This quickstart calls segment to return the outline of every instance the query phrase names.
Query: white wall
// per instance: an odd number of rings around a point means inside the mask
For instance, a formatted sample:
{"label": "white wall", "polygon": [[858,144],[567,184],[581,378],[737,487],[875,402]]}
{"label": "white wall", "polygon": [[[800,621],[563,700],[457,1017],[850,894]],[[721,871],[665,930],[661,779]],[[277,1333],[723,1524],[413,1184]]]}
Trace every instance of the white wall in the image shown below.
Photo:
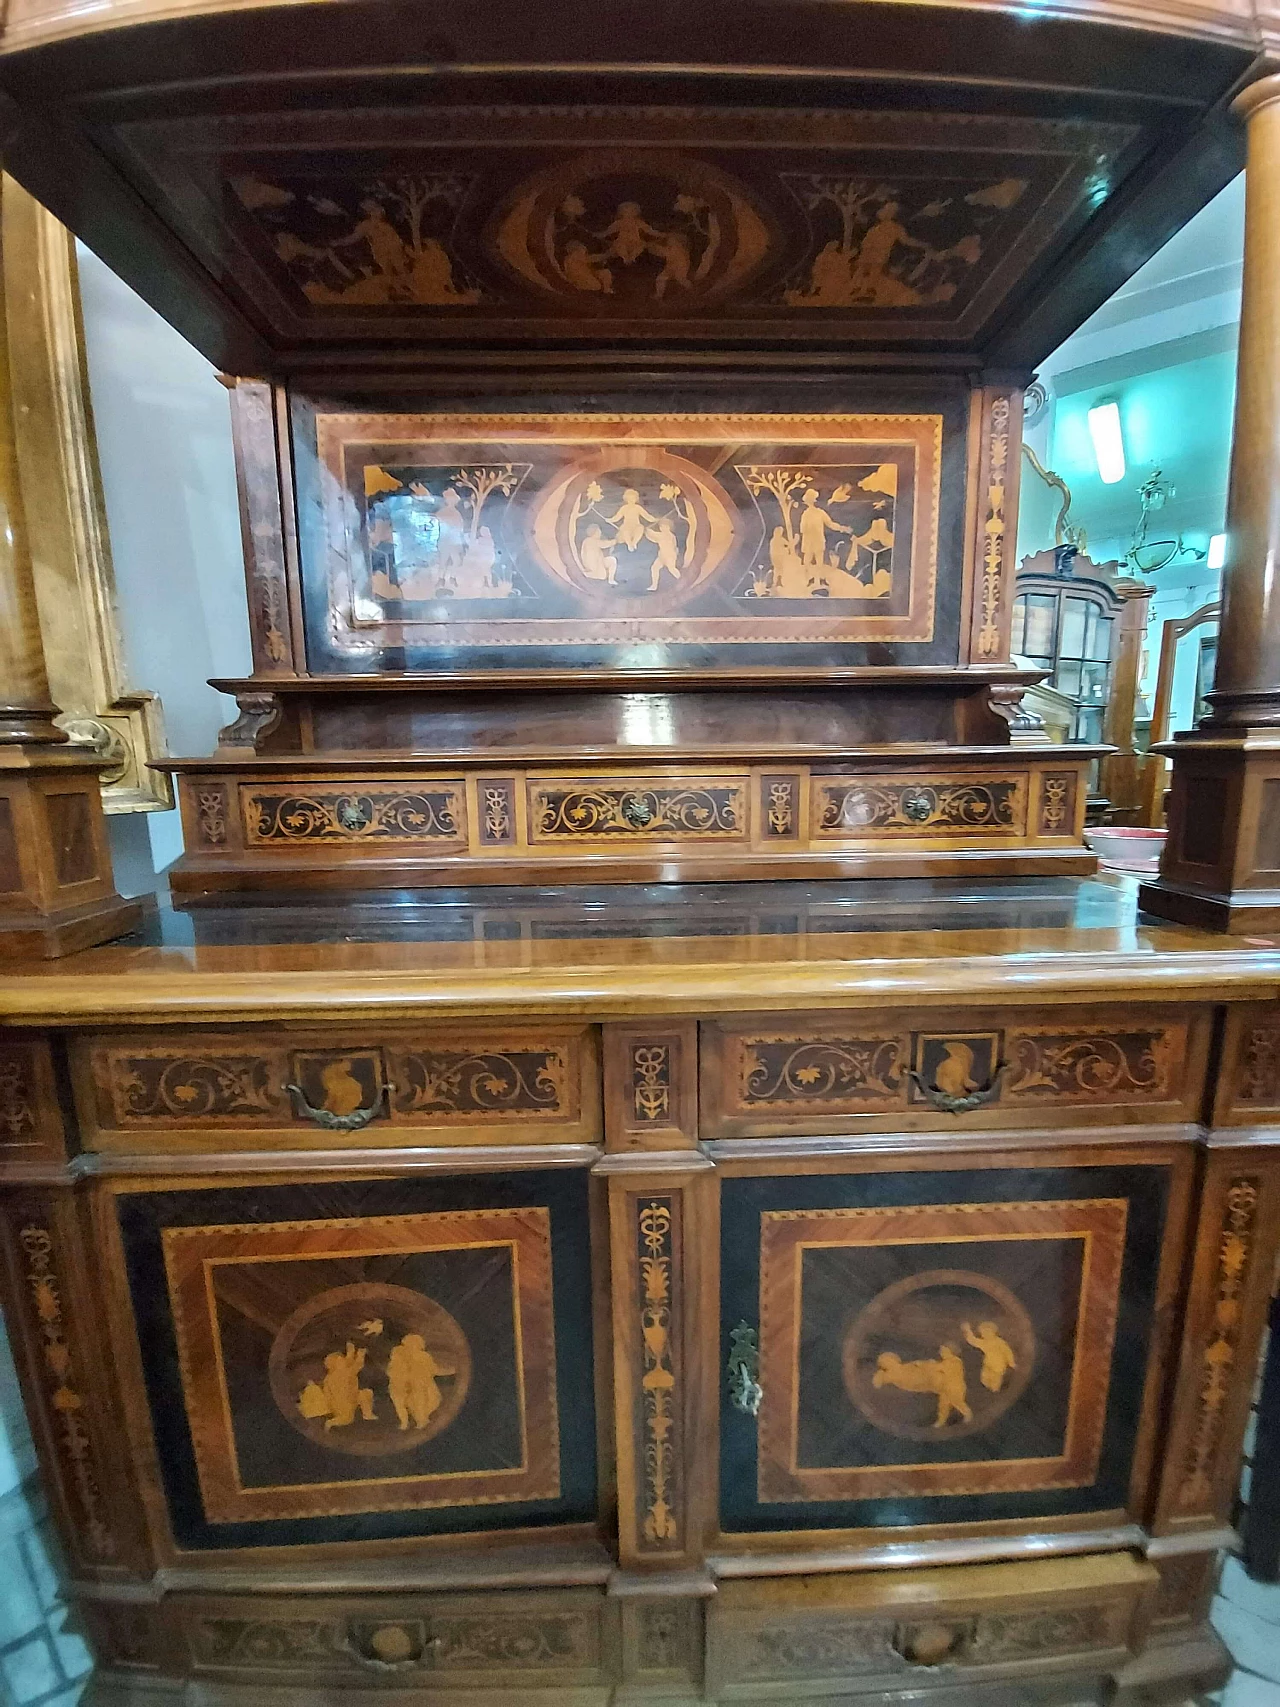
{"label": "white wall", "polygon": [[[79,245],[78,252],[88,366],[126,658],[133,685],[160,694],[171,753],[182,756],[203,756],[213,749],[218,728],[236,714],[234,702],[207,687],[207,677],[248,675],[251,663],[228,398],[212,367],[97,258]],[[176,859],[182,846],[177,812],[112,817],[110,821],[118,885],[129,894],[153,887],[154,875]]]}

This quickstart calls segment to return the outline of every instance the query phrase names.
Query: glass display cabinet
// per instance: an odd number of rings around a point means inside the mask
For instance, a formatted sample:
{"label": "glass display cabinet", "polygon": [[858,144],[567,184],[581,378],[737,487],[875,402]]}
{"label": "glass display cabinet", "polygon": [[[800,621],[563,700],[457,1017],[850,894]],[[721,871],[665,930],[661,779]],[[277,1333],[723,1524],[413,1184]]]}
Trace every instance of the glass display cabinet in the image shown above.
{"label": "glass display cabinet", "polygon": [[1068,738],[1070,742],[1100,743],[1111,686],[1116,637],[1123,601],[1110,584],[1106,571],[1068,545],[1028,558],[1018,574],[1013,608],[1012,651],[1029,665],[1048,671],[1048,685],[1069,697],[1073,704],[1073,719]]}

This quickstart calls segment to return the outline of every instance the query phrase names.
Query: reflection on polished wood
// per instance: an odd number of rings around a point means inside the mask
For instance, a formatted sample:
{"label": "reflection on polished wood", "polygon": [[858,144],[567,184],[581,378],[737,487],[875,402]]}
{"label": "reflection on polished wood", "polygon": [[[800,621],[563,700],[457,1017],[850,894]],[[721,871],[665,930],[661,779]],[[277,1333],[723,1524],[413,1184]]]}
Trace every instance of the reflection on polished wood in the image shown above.
{"label": "reflection on polished wood", "polygon": [[0,987],[0,1016],[49,1020],[98,1012],[170,1014],[177,1020],[207,1015],[338,1014],[359,1010],[374,995],[383,1011],[482,1007],[493,1012],[577,1013],[586,1002],[616,1013],[740,1010],[858,1003],[895,995],[938,1005],[980,993],[998,1001],[1061,999],[1109,990],[1144,995],[1231,989],[1265,998],[1280,986],[1280,940],[1247,944],[1143,919],[1134,909],[1132,879],[1108,876],[1083,883],[1053,878],[986,887],[947,883],[882,885],[770,885],[665,889],[457,892],[439,904],[236,907],[161,914],[133,938],[80,955],[64,970],[18,964]]}

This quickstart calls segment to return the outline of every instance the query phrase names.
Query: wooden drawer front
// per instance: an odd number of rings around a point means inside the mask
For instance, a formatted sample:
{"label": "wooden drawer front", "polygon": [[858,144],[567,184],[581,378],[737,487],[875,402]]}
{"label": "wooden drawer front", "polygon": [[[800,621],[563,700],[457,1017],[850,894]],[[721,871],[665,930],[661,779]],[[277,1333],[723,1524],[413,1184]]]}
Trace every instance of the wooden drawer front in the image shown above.
{"label": "wooden drawer front", "polygon": [[531,844],[601,844],[747,842],[750,834],[749,775],[745,772],[725,775],[578,777],[532,777],[527,780],[529,838]]}
{"label": "wooden drawer front", "polygon": [[[904,776],[900,771],[881,774],[818,775],[812,776],[810,819],[815,842],[865,843],[908,838],[993,838],[1025,836],[1028,826],[1029,775],[1024,771],[1003,776],[927,774]],[[1069,830],[1073,827],[1065,810],[1061,822]]]}
{"label": "wooden drawer front", "polygon": [[1153,1568],[1122,1554],[1085,1556],[1072,1559],[856,1575],[722,1582],[708,1614],[708,1688],[719,1699],[777,1698],[778,1685],[805,1696],[835,1682],[869,1691],[877,1688],[1032,1673],[1073,1660],[1100,1673],[1123,1658],[1132,1648],[1139,1605],[1157,1580]]}
{"label": "wooden drawer front", "polygon": [[[431,845],[448,849],[467,845],[465,789],[461,779],[435,780],[407,785],[402,782],[359,779],[343,786],[310,786],[304,781],[240,786],[239,797],[246,846],[257,849],[342,846],[366,843],[386,848]],[[211,798],[202,808],[203,839],[209,839],[208,814],[216,808]]]}
{"label": "wooden drawer front", "polygon": [[413,1687],[434,1681],[442,1688],[490,1688],[559,1689],[600,1684],[605,1680],[604,1595],[587,1589],[411,1597],[321,1598],[229,1597],[181,1599],[176,1614],[186,1666],[195,1676],[278,1683],[297,1681],[313,1687],[321,1681]]}
{"label": "wooden drawer front", "polygon": [[703,1137],[840,1132],[861,1128],[906,1130],[971,1126],[1097,1125],[1100,1117],[1117,1122],[1193,1120],[1199,1115],[1211,1015],[1204,1007],[1152,1007],[863,1013],[704,1022],[702,1029],[700,1101]]}
{"label": "wooden drawer front", "polygon": [[[189,1031],[88,1039],[81,1047],[78,1074],[89,1142],[104,1148],[154,1147],[218,1134],[218,1143],[233,1147],[402,1144],[439,1142],[594,1141],[600,1132],[597,1045],[592,1029],[573,1025],[393,1033],[378,1043],[327,1034]],[[374,1118],[350,1126],[353,1113],[377,1107]]]}

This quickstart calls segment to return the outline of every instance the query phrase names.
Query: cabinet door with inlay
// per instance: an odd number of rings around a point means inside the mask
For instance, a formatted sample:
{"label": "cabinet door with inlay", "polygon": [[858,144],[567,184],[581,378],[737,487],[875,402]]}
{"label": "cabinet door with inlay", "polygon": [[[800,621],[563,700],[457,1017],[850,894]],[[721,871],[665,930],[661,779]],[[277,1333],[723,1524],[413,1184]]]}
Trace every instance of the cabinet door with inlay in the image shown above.
{"label": "cabinet door with inlay", "polygon": [[173,1539],[179,1550],[332,1543],[592,1521],[597,1509],[588,1179],[583,1170],[531,1170],[511,1174],[118,1191],[116,1205],[146,1397]]}
{"label": "cabinet door with inlay", "polygon": [[722,1283],[721,1526],[724,1533],[880,1529],[1027,1520],[1076,1528],[1142,1514],[1163,1347],[1156,1326],[1173,1285],[1184,1224],[1188,1157],[1175,1146],[1152,1145],[1059,1164],[1023,1154],[991,1167],[964,1158],[842,1163],[838,1172],[726,1172],[721,1189]]}

